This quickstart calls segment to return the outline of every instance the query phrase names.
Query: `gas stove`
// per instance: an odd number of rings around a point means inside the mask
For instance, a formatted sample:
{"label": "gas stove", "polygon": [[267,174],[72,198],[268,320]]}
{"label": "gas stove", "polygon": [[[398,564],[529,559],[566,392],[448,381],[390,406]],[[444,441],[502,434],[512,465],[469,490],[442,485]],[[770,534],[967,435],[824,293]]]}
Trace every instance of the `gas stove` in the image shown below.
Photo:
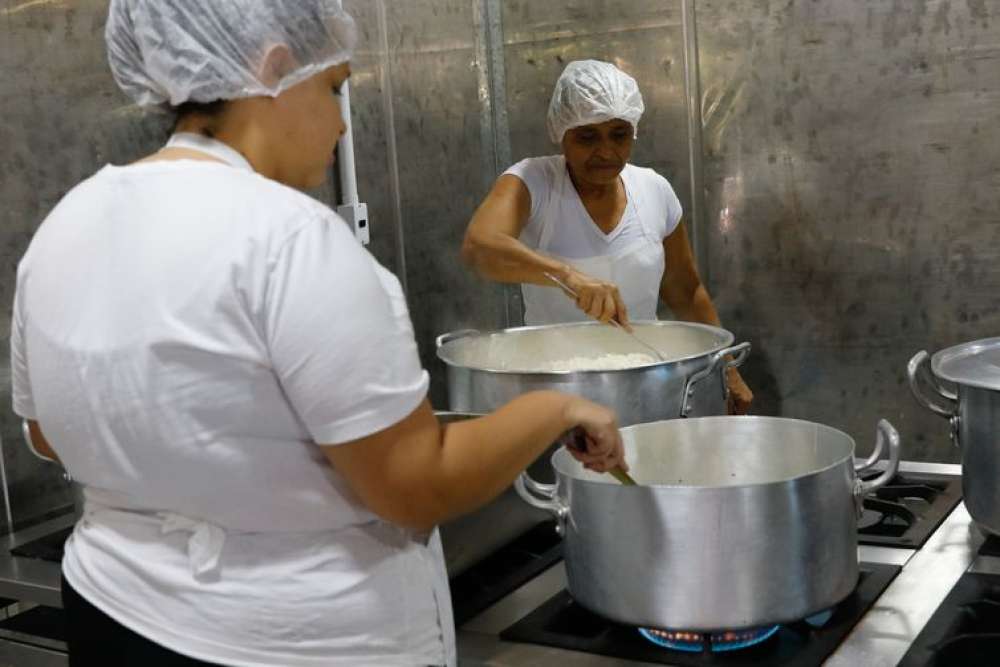
{"label": "gas stove", "polygon": [[[635,628],[616,625],[579,607],[566,592],[565,569],[559,562],[459,628],[459,651],[462,667],[538,667],[553,665],[581,667],[633,667],[639,665],[826,665],[834,667],[894,667],[915,644],[915,640],[958,581],[974,562],[981,568],[983,561],[995,563],[1000,574],[1000,557],[979,556],[977,552],[984,539],[961,503],[959,465],[906,463],[886,491],[867,505],[859,527],[861,574],[856,591],[824,618],[811,618],[784,625],[757,645],[720,652],[675,650],[654,645]],[[917,660],[907,667],[936,664]]]}
{"label": "gas stove", "polygon": [[706,637],[700,633],[682,633],[689,636],[686,643],[675,643],[679,633],[672,633],[671,642],[656,641],[663,633],[611,623],[579,606],[564,589],[533,612],[499,634],[502,640],[538,644],[635,661],[673,665],[818,665],[836,649],[902,569],[899,565],[861,563],[858,585],[853,593],[833,609],[806,619],[749,633],[730,631]]}

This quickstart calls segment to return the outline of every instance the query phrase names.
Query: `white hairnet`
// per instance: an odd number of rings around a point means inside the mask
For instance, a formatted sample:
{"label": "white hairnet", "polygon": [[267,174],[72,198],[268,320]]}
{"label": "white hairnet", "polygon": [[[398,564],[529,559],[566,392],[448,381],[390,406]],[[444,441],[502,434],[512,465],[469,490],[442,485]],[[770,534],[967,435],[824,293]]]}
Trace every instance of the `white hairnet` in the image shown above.
{"label": "white hairnet", "polygon": [[610,63],[594,60],[583,60],[570,62],[557,80],[548,111],[547,124],[550,136],[555,143],[561,143],[566,131],[578,126],[600,123],[615,119],[623,119],[636,128],[644,110],[643,100],[636,80]]}
{"label": "white hairnet", "polygon": [[[354,19],[342,8],[341,0],[112,0],[105,32],[110,67],[119,86],[140,105],[178,105],[186,101],[203,102],[258,96],[273,96],[319,72],[348,60],[357,40]],[[287,47],[287,57],[268,60],[272,67],[264,67],[267,54],[274,47]]]}

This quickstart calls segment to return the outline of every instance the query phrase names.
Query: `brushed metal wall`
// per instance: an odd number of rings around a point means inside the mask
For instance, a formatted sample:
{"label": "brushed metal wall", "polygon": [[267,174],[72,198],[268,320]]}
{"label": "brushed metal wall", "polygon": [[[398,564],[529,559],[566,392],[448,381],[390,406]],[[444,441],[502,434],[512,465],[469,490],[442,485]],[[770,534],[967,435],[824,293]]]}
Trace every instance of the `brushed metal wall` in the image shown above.
{"label": "brushed metal wall", "polygon": [[947,424],[916,406],[905,385],[905,365],[912,353],[1000,333],[1000,27],[1000,4],[978,1],[923,0],[919,2],[776,0],[701,0],[698,11],[711,284],[728,327],[753,340],[754,352],[745,372],[758,395],[757,411],[812,419],[845,429],[868,451],[877,417],[887,417],[902,431],[905,458],[955,461],[959,453],[948,442]]}

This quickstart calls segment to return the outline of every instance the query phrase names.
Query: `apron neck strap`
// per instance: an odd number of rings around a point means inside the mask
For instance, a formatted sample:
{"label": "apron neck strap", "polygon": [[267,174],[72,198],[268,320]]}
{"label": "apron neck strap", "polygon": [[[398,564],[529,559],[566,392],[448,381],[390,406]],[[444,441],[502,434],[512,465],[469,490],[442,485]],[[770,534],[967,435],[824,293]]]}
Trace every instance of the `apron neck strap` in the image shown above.
{"label": "apron neck strap", "polygon": [[173,134],[165,146],[169,147],[188,149],[206,154],[219,160],[232,167],[248,171],[255,171],[247,159],[232,147],[218,140],[195,133],[182,132]]}

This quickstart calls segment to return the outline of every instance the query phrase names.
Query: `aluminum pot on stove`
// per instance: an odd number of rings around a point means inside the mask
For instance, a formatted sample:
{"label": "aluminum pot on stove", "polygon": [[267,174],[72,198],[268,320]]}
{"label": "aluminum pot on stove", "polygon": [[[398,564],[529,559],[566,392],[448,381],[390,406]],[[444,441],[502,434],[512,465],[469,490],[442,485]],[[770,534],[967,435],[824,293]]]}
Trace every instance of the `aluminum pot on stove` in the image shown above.
{"label": "aluminum pot on stove", "polygon": [[734,345],[734,334],[720,328],[696,323],[670,321],[632,322],[636,335],[664,355],[665,361],[653,360],[636,367],[612,370],[550,370],[552,363],[576,357],[598,357],[609,354],[644,354],[648,351],[630,337],[613,327],[596,322],[525,327],[487,332],[464,330],[441,335],[437,340],[437,356],[446,364],[450,411],[488,413],[528,391],[550,389],[579,395],[615,409],[622,426],[680,417],[726,414],[728,393],[725,369],[742,365],[750,351],[749,342]]}
{"label": "aluminum pot on stove", "polygon": [[[886,420],[879,421],[875,451],[864,463],[854,464],[855,442],[848,434],[821,424],[785,418],[722,416],[641,424],[622,429],[627,461],[639,486],[620,486],[612,477],[587,471],[563,448],[551,457],[557,483],[546,486],[523,474],[515,485],[523,500],[556,516],[563,538],[569,592],[580,605],[601,616],[626,625],[706,632],[757,627],[798,620],[833,607],[851,593],[859,579],[856,524],[863,496],[878,489],[896,474],[900,455],[899,434]],[[889,465],[872,481],[862,481],[857,473],[876,464],[887,441],[889,448]]]}
{"label": "aluminum pot on stove", "polygon": [[[926,351],[919,351],[908,363],[908,374],[911,390],[920,404],[950,421],[952,438],[962,451],[962,481],[964,502],[972,518],[986,531],[1000,536],[1000,337],[965,343],[940,351],[930,357]],[[956,391],[944,386],[942,382],[952,383]]]}

